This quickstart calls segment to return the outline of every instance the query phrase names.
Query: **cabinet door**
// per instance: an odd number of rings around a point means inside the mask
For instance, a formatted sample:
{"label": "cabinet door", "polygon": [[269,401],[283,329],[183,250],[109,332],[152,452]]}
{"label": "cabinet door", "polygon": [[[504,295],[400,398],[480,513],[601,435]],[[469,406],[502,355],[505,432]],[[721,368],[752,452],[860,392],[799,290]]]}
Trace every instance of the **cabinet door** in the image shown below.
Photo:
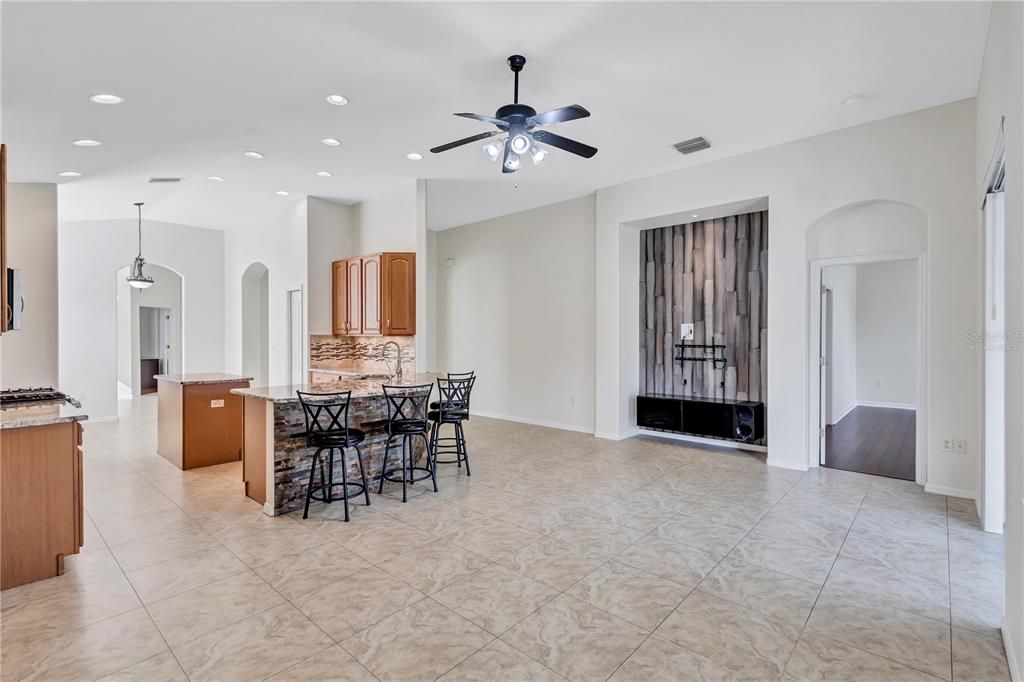
{"label": "cabinet door", "polygon": [[333,261],[332,268],[333,289],[332,298],[333,309],[332,314],[332,331],[334,335],[347,335],[348,310],[347,261]]}
{"label": "cabinet door", "polygon": [[362,267],[360,258],[354,258],[347,261],[348,299],[348,308],[347,317],[348,325],[347,334],[357,335],[362,333]]}
{"label": "cabinet door", "polygon": [[386,253],[382,255],[384,335],[414,335],[416,328],[416,316],[415,253]]}
{"label": "cabinet door", "polygon": [[381,255],[362,257],[363,316],[362,321],[362,333],[366,335],[376,335],[381,333]]}

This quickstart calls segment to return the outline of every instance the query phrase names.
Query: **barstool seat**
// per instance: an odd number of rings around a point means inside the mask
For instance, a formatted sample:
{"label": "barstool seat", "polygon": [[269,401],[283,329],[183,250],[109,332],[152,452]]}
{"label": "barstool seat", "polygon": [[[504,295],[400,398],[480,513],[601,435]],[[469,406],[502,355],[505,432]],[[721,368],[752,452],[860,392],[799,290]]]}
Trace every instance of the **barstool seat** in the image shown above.
{"label": "barstool seat", "polygon": [[438,422],[451,423],[457,421],[462,421],[468,419],[468,410],[464,409],[459,409],[449,410],[442,413],[440,409],[432,409],[428,414],[429,421]]}
{"label": "barstool seat", "polygon": [[329,431],[315,432],[310,435],[308,439],[312,446],[320,448],[339,447],[351,447],[359,444],[364,441],[366,436],[364,432],[360,430],[351,428],[346,431],[335,430]]}

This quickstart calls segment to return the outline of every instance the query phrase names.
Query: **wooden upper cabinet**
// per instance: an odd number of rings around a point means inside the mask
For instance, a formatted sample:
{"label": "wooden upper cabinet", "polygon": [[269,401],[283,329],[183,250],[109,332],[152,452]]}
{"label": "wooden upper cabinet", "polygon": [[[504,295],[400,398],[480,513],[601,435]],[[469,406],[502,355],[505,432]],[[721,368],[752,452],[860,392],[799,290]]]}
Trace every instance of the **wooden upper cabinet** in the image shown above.
{"label": "wooden upper cabinet", "polygon": [[347,287],[348,293],[347,328],[347,334],[358,335],[362,333],[362,316],[363,298],[362,273],[362,258],[352,258],[347,261]]}
{"label": "wooden upper cabinet", "polygon": [[380,335],[382,330],[381,321],[381,254],[362,257],[363,297],[362,333],[366,335]]}
{"label": "wooden upper cabinet", "polygon": [[332,262],[332,274],[333,288],[332,303],[333,307],[332,316],[332,331],[334,335],[345,335],[349,332],[347,328],[348,316],[348,273],[346,260]]}
{"label": "wooden upper cabinet", "polygon": [[415,253],[386,252],[377,254],[333,262],[333,335],[415,335],[416,324]]}
{"label": "wooden upper cabinet", "polygon": [[383,335],[414,335],[416,331],[416,278],[414,253],[383,253],[382,258],[382,292],[384,328]]}

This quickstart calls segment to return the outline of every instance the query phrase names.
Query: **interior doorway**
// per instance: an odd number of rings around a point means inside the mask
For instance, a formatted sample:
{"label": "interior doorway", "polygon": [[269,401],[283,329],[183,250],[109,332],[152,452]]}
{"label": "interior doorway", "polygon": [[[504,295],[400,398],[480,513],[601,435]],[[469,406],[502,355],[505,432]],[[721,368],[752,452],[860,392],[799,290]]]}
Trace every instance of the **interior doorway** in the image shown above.
{"label": "interior doorway", "polygon": [[264,264],[256,262],[249,265],[242,277],[242,371],[244,375],[253,377],[253,386],[267,386],[269,381],[269,271]]}
{"label": "interior doorway", "polygon": [[864,260],[821,267],[819,353],[820,359],[819,462],[822,466],[913,481],[917,479],[917,442],[920,381],[918,375],[920,344],[919,334],[920,278],[917,259],[890,259],[878,261]]}
{"label": "interior doorway", "polygon": [[147,263],[145,273],[153,278],[153,284],[145,289],[132,288],[126,281],[129,271],[128,267],[120,268],[115,275],[117,359],[116,386],[118,399],[128,399],[157,392],[157,383],[153,376],[160,374],[175,374],[183,372],[183,317],[182,312],[183,278],[175,271],[157,264]]}
{"label": "interior doorway", "polygon": [[1005,211],[1004,203],[1005,153],[1005,141],[1001,137],[985,180],[986,193],[983,199],[983,292],[984,296],[982,338],[974,340],[983,357],[982,391],[983,435],[978,508],[984,531],[1002,534],[1005,520],[1005,424],[1005,355],[1007,344],[1012,341],[1007,335],[1005,320]]}

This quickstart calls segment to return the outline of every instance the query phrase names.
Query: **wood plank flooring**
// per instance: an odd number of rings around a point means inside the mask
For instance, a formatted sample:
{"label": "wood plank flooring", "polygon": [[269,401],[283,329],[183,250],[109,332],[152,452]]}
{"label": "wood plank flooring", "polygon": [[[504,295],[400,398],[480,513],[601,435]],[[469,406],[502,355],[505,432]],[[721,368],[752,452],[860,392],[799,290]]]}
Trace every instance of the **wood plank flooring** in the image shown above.
{"label": "wood plank flooring", "polygon": [[825,467],[915,481],[916,410],[858,406],[837,424],[828,427],[826,431],[826,452]]}

